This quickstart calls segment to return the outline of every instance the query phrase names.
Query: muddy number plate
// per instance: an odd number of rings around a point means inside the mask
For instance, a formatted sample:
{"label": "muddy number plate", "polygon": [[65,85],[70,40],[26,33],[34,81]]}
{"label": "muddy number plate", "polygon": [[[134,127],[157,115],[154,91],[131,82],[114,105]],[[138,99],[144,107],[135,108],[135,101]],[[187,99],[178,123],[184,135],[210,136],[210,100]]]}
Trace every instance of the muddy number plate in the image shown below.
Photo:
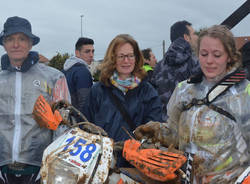
{"label": "muddy number plate", "polygon": [[[66,159],[72,163],[74,163],[79,166],[81,166],[82,165],[78,162],[84,162],[86,165],[86,162],[90,161],[95,154],[95,152],[98,153],[97,151],[99,151],[100,147],[100,145],[98,144],[88,143],[90,142],[85,140],[85,139],[77,137],[78,136],[73,136],[65,140],[66,144],[66,145],[63,150],[64,151],[68,151],[68,152],[71,157]],[[71,143],[74,141],[76,143]],[[74,160],[71,159],[75,158],[74,159]]]}

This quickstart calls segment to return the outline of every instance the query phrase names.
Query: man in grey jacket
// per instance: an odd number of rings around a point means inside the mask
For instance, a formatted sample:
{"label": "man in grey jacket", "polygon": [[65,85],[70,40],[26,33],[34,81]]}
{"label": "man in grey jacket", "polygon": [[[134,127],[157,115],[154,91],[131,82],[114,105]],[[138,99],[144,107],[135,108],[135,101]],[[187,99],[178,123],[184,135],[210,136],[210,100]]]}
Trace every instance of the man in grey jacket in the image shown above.
{"label": "man in grey jacket", "polygon": [[23,18],[15,16],[8,18],[4,25],[4,29],[0,35],[0,43],[4,48],[6,52],[1,58],[2,71],[0,73],[0,138],[1,142],[0,147],[0,184],[12,184],[16,183],[21,184],[28,184],[40,183],[40,177],[39,172],[41,164],[43,151],[53,140],[54,133],[50,130],[46,128],[41,128],[32,117],[32,113],[34,104],[39,95],[43,95],[47,101],[51,103],[63,99],[70,102],[70,97],[65,77],[62,72],[38,62],[39,60],[39,53],[30,51],[33,45],[39,44],[40,38],[32,34],[31,25],[29,21]]}

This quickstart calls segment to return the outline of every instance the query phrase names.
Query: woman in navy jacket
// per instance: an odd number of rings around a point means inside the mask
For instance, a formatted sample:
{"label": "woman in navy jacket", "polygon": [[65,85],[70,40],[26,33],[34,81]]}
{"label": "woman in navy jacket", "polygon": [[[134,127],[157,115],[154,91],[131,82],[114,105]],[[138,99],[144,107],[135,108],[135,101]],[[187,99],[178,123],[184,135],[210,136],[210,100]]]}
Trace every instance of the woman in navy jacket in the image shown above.
{"label": "woman in navy jacket", "polygon": [[[114,141],[123,141],[130,138],[122,128],[123,126],[131,133],[138,126],[146,123],[150,121],[162,121],[161,117],[161,102],[155,89],[147,82],[143,80],[146,74],[143,68],[143,57],[136,41],[129,35],[125,34],[122,34],[115,37],[111,42],[106,53],[104,60],[101,67],[100,82],[96,83],[92,88],[86,105],[84,108],[84,113],[89,121],[103,128]],[[133,129],[127,122],[117,107],[110,93],[112,93],[116,96],[129,115],[133,123]]]}

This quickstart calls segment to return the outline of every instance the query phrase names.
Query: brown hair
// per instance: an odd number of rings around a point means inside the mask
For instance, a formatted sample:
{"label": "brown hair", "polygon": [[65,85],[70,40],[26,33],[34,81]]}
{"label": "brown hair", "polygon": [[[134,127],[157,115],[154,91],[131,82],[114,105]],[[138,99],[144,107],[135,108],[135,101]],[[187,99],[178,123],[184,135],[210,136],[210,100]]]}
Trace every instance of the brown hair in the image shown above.
{"label": "brown hair", "polygon": [[107,50],[103,61],[100,67],[101,71],[100,77],[100,81],[104,83],[107,86],[109,86],[109,80],[110,78],[113,74],[116,69],[116,52],[119,47],[124,44],[129,43],[133,48],[134,53],[135,57],[135,65],[134,69],[132,73],[133,75],[138,77],[138,78],[142,79],[146,76],[146,72],[145,71],[142,67],[143,67],[143,57],[141,52],[137,43],[133,38],[133,37],[127,34],[122,34],[118,35],[113,39],[109,45]]}
{"label": "brown hair", "polygon": [[150,52],[152,52],[152,49],[150,48],[146,48],[148,49],[144,49],[141,51],[143,55],[144,59],[149,60],[150,60]]}
{"label": "brown hair", "polygon": [[197,53],[199,56],[200,45],[202,38],[206,36],[219,39],[223,45],[230,59],[230,61],[227,65],[227,69],[230,70],[232,67],[241,65],[241,56],[240,52],[236,49],[236,45],[234,37],[231,31],[224,25],[215,25],[209,28],[203,29],[199,35],[198,42]]}

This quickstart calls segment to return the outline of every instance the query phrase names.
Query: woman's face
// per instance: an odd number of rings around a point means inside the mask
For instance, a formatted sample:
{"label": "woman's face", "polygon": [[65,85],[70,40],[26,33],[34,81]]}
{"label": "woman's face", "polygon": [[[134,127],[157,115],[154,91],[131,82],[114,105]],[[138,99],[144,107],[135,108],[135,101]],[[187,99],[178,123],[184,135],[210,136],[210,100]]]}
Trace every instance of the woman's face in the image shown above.
{"label": "woman's face", "polygon": [[135,66],[135,57],[133,47],[128,43],[126,43],[117,48],[116,53],[116,69],[118,73],[120,79],[124,80],[125,79],[129,77],[133,71]]}
{"label": "woman's face", "polygon": [[222,43],[219,39],[207,36],[204,36],[201,41],[200,43],[199,54],[199,59],[201,68],[205,76],[208,81],[212,81],[218,76],[220,76],[226,73],[227,65],[227,64],[230,60],[229,59],[228,53],[226,52],[224,47]]}

